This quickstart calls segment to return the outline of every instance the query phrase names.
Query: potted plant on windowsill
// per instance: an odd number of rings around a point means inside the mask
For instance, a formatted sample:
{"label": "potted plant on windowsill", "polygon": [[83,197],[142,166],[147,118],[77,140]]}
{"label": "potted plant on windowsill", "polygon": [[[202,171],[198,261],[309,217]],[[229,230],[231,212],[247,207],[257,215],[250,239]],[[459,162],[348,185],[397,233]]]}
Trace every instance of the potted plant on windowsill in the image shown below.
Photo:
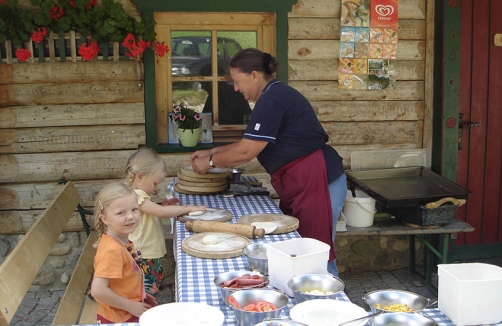
{"label": "potted plant on windowsill", "polygon": [[200,129],[201,124],[202,120],[201,114],[190,108],[184,103],[180,103],[180,104],[173,106],[173,120],[177,123],[179,131],[179,137],[181,144],[185,147],[192,147],[197,145],[199,139]]}

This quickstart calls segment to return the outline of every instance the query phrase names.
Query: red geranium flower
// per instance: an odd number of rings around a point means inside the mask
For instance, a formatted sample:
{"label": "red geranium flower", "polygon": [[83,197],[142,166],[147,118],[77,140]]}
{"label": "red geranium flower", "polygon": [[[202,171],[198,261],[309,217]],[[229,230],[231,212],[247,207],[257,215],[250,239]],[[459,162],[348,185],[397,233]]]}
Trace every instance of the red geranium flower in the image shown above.
{"label": "red geranium flower", "polygon": [[123,42],[123,46],[129,50],[126,54],[128,56],[132,58],[138,57],[139,56],[144,52],[146,48],[150,46],[150,42],[146,41],[140,40],[136,43],[134,36],[130,33],[126,36],[126,37]]}
{"label": "red geranium flower", "polygon": [[54,21],[58,21],[64,14],[64,10],[63,7],[59,7],[56,5],[52,7],[50,11],[50,18],[54,20]]}
{"label": "red geranium flower", "polygon": [[37,30],[33,32],[31,37],[34,42],[37,43],[41,42],[47,34],[47,31],[45,27],[41,27],[43,28],[38,28]]}
{"label": "red geranium flower", "polygon": [[99,47],[97,42],[93,41],[88,46],[87,42],[82,44],[79,48],[79,53],[82,57],[83,60],[86,61],[94,59],[97,55],[99,51]]}
{"label": "red geranium flower", "polygon": [[162,57],[167,53],[169,52],[169,48],[166,44],[165,46],[165,42],[159,43],[155,41],[153,43],[155,50],[156,54],[160,57]]}
{"label": "red geranium flower", "polygon": [[21,62],[26,62],[31,56],[31,52],[27,49],[17,48],[15,54],[17,59]]}
{"label": "red geranium flower", "polygon": [[90,10],[92,7],[97,5],[97,0],[92,0],[88,2],[85,6],[86,10]]}
{"label": "red geranium flower", "polygon": [[72,7],[77,8],[77,6],[75,2],[75,0],[69,0],[69,3]]}

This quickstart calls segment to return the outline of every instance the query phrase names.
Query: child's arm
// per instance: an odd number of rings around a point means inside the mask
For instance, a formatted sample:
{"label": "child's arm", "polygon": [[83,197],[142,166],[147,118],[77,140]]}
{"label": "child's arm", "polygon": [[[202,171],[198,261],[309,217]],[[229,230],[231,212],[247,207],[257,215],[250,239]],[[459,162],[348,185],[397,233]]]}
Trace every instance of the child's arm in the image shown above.
{"label": "child's arm", "polygon": [[148,214],[161,218],[165,218],[174,217],[187,214],[191,212],[200,211],[206,211],[207,206],[182,205],[170,205],[164,206],[153,202],[149,200],[144,200],[140,205],[140,210]]}
{"label": "child's arm", "polygon": [[139,318],[142,314],[152,306],[143,302],[138,302],[130,300],[121,296],[108,287],[110,280],[106,278],[94,277],[91,286],[91,295],[96,299],[107,305],[126,311],[135,316]]}

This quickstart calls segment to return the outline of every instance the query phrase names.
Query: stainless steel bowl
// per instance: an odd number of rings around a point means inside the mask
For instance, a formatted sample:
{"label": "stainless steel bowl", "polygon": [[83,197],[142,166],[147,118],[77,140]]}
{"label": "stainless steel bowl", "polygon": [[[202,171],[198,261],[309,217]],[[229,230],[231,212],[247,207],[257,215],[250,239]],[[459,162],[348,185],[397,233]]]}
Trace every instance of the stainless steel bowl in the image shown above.
{"label": "stainless steel bowl", "polygon": [[[258,272],[244,271],[230,271],[217,275],[214,280],[214,284],[219,288],[224,302],[228,305],[227,301],[227,297],[232,293],[242,290],[263,287],[267,286],[269,283],[268,277]],[[252,275],[258,275],[265,279],[265,284],[247,287],[248,288],[235,288],[221,287],[220,285],[225,282],[244,275],[246,274]]]}
{"label": "stainless steel bowl", "polygon": [[266,301],[275,305],[277,309],[272,311],[264,312],[255,312],[242,310],[238,309],[231,305],[228,306],[234,311],[236,320],[238,326],[247,326],[254,325],[263,321],[267,318],[278,318],[282,310],[288,303],[289,299],[285,294],[274,290],[260,289],[253,289],[251,290],[243,290],[234,292],[229,296],[236,300],[241,307],[244,307],[249,304],[261,301]]}
{"label": "stainless steel bowl", "polygon": [[386,311],[375,307],[376,304],[380,304],[380,307],[386,306],[394,304],[406,304],[414,312],[418,312],[429,306],[429,299],[417,294],[411,292],[399,290],[394,290],[391,289],[387,290],[379,290],[371,292],[366,294],[363,298],[366,303],[370,307],[372,312]]}
{"label": "stainless steel bowl", "polygon": [[268,266],[267,249],[267,245],[264,243],[253,243],[243,248],[243,253],[247,259],[250,270],[255,271],[255,270],[265,275],[268,275]]}
{"label": "stainless steel bowl", "polygon": [[[336,299],[336,294],[344,290],[345,285],[341,279],[330,274],[303,274],[292,277],[288,282],[287,285],[294,293],[297,304],[298,303],[314,299]],[[324,292],[332,292],[332,294],[307,294],[306,292],[317,290]]]}
{"label": "stainless steel bowl", "polygon": [[373,318],[370,322],[370,326],[386,326],[390,325],[397,326],[436,326],[438,325],[435,321],[420,314],[416,313],[385,313]]}

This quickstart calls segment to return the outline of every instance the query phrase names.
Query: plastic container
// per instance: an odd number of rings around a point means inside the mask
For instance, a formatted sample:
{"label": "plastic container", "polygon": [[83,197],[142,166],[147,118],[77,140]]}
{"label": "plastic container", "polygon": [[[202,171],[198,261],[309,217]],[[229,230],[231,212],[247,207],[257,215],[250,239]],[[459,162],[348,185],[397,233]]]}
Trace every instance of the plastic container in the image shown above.
{"label": "plastic container", "polygon": [[438,264],[438,306],[442,313],[448,317],[454,324],[459,325],[495,324],[502,321],[502,268],[491,264],[475,263],[467,263],[463,264]]}
{"label": "plastic container", "polygon": [[315,239],[307,238],[298,238],[278,242],[268,243],[268,248],[267,252],[268,260],[268,268],[270,285],[280,289],[289,296],[293,297],[294,293],[287,285],[288,281],[294,276],[302,274],[327,274],[327,264],[329,257],[329,245]]}
{"label": "plastic container", "polygon": [[359,190],[355,190],[356,197],[352,197],[352,192],[348,190],[344,205],[343,212],[347,220],[346,224],[349,226],[360,227],[367,227],[373,225],[374,217],[376,210],[375,206],[377,201],[363,192]]}

